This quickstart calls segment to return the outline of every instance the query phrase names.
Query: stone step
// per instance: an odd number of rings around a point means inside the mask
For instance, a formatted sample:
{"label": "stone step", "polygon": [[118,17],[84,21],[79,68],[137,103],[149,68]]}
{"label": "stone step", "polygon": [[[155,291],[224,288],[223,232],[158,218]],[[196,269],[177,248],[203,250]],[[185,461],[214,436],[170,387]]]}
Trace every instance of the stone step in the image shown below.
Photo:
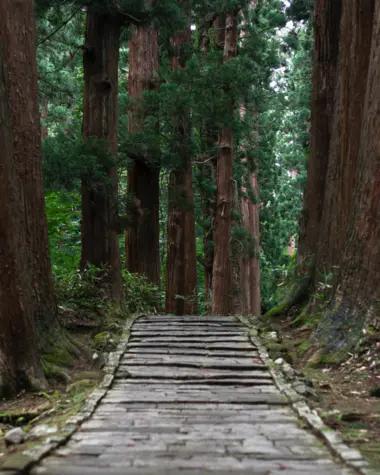
{"label": "stone step", "polygon": [[179,336],[183,338],[188,337],[195,337],[199,336],[204,337],[214,337],[218,338],[228,336],[226,337],[235,336],[242,336],[246,337],[247,333],[245,330],[227,330],[223,329],[217,330],[213,329],[201,330],[203,329],[185,330],[180,330],[182,329],[174,330],[170,329],[158,331],[160,330],[150,329],[141,331],[139,330],[132,330],[131,333],[132,337],[165,337],[172,336],[177,337]]}
{"label": "stone step", "polygon": [[135,323],[132,328],[137,330],[156,329],[160,330],[177,329],[182,329],[191,331],[198,328],[201,329],[213,329],[217,330],[222,329],[226,330],[231,329],[237,329],[248,330],[243,326],[238,324],[223,322],[225,323],[209,322],[182,322],[184,323],[176,322],[169,322],[164,324],[159,322],[153,322],[149,323]]}
{"label": "stone step", "polygon": [[245,351],[257,348],[248,342],[232,342],[234,343],[225,342],[222,344],[218,342],[209,342],[203,343],[191,341],[191,342],[186,341],[184,342],[179,341],[173,342],[155,342],[133,341],[129,341],[126,349],[133,348],[163,348],[168,349],[185,348],[194,349],[199,348],[205,350],[218,350],[241,351]]}
{"label": "stone step", "polygon": [[237,336],[231,335],[221,336],[207,335],[191,336],[187,335],[179,336],[161,336],[157,337],[151,336],[147,336],[143,337],[132,335],[130,341],[133,342],[141,341],[139,342],[162,343],[168,343],[183,342],[190,343],[194,342],[203,343],[213,343],[236,342],[248,342],[248,335]]}
{"label": "stone step", "polygon": [[288,404],[288,400],[279,393],[259,393],[247,392],[246,394],[232,393],[215,393],[204,391],[195,392],[190,391],[184,394],[166,393],[147,390],[146,392],[138,391],[132,393],[122,392],[112,392],[106,395],[103,400],[105,403],[126,404],[133,404],[137,402],[142,402],[152,404],[168,403],[181,404],[195,403],[204,404],[217,403],[248,404],[258,404],[281,405]]}
{"label": "stone step", "polygon": [[264,367],[262,367],[258,370],[230,370],[214,368],[200,368],[151,366],[143,366],[121,365],[116,373],[116,378],[129,378],[127,377],[140,378],[167,379],[211,379],[209,380],[216,379],[237,378],[241,379],[254,378],[271,377],[270,372]]}
{"label": "stone step", "polygon": [[190,355],[208,357],[220,357],[222,358],[227,357],[250,358],[257,358],[259,354],[258,351],[248,350],[243,351],[225,350],[203,350],[200,348],[182,348],[160,347],[127,347],[126,356],[131,355],[146,355],[150,357],[154,356],[171,355],[176,355],[183,356]]}
{"label": "stone step", "polygon": [[155,384],[176,385],[185,384],[189,386],[196,385],[225,386],[244,386],[267,385],[273,385],[273,382],[270,373],[262,375],[260,378],[248,378],[244,379],[240,378],[220,379],[186,379],[185,382],[180,379],[145,379],[131,378],[127,380],[128,384],[149,384],[153,385]]}
{"label": "stone step", "polygon": [[210,357],[190,355],[156,355],[155,357],[151,357],[148,355],[137,355],[126,353],[121,360],[121,365],[126,365],[130,364],[135,365],[143,365],[176,366],[180,367],[185,366],[190,367],[213,368],[234,368],[238,369],[245,368],[255,368],[265,366],[258,356],[256,358],[220,357],[208,356]]}

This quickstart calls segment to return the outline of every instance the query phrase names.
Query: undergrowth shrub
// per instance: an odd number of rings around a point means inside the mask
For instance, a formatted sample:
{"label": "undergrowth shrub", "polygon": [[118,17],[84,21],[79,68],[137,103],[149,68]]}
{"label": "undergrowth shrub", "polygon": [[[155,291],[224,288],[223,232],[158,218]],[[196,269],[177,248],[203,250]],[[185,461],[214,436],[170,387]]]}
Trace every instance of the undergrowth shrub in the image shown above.
{"label": "undergrowth shrub", "polygon": [[125,302],[121,310],[116,308],[108,299],[100,284],[102,279],[102,271],[94,266],[90,266],[82,273],[78,271],[81,251],[80,216],[80,195],[73,192],[49,192],[46,197],[46,204],[48,223],[49,243],[56,297],[59,306],[72,309],[81,316],[91,317],[95,319],[112,316],[126,316],[137,313],[151,313],[158,312],[162,307],[164,297],[159,288],[149,283],[145,277],[137,274],[132,274],[123,269],[123,279],[125,295]]}

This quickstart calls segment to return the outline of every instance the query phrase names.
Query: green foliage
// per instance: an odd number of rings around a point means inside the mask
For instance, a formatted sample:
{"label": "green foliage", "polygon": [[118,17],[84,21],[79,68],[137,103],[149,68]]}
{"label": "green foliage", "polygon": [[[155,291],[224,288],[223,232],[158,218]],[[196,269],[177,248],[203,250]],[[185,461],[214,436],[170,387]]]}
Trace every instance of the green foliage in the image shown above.
{"label": "green foliage", "polygon": [[163,307],[164,295],[155,285],[149,283],[145,277],[137,274],[132,274],[124,270],[123,273],[123,277],[125,285],[126,307],[127,314],[146,313],[155,313]]}
{"label": "green foliage", "polygon": [[64,283],[66,279],[70,280],[77,270],[80,257],[80,246],[81,242],[80,237],[80,197],[77,193],[51,192],[46,195],[46,207],[48,223],[49,244],[53,273],[55,280]]}

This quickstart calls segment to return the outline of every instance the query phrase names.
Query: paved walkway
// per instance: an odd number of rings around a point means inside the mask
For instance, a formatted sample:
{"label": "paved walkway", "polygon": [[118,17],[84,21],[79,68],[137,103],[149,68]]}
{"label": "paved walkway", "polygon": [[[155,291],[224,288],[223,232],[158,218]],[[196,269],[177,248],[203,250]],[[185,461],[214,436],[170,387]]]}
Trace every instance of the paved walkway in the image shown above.
{"label": "paved walkway", "polygon": [[158,475],[297,474],[311,475],[315,474],[338,475],[353,473],[334,463],[328,450],[309,432],[303,429],[289,405],[275,385],[267,368],[260,359],[258,352],[248,339],[248,330],[232,317],[142,317],[134,323],[127,349],[117,373],[115,382],[92,416],[73,437],[66,447],[61,448],[33,471],[33,475]]}

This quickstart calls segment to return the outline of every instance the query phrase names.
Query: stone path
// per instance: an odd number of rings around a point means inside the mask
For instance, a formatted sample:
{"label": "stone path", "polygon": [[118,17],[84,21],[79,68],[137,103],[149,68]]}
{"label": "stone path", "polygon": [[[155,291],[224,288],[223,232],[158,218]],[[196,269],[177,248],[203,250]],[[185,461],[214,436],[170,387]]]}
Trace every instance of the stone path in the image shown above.
{"label": "stone path", "polygon": [[275,385],[270,373],[248,338],[248,330],[232,317],[142,317],[134,323],[128,345],[116,375],[115,381],[89,421],[85,422],[67,445],[57,451],[32,471],[33,475],[171,475],[284,474],[311,475],[315,474],[338,475],[353,473],[333,461],[331,454],[311,433],[302,428],[288,402]]}

